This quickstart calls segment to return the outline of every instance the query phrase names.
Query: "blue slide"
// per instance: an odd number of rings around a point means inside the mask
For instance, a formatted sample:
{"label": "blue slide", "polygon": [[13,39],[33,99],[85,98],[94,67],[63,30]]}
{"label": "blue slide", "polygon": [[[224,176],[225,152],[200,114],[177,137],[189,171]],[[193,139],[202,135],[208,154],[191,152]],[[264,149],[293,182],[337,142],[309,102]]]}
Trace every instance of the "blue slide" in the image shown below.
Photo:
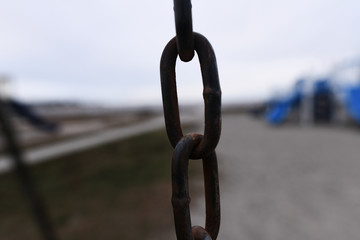
{"label": "blue slide", "polygon": [[286,120],[292,109],[298,107],[303,96],[303,81],[299,80],[296,84],[294,89],[290,96],[279,99],[272,100],[268,105],[269,105],[268,109],[265,115],[265,118],[267,122],[273,125],[277,125],[280,124]]}
{"label": "blue slide", "polygon": [[269,108],[265,116],[266,121],[271,124],[276,125],[280,124],[281,123],[286,119],[289,114],[291,110],[291,104],[289,100],[281,100],[277,101],[273,101],[272,104],[271,102]]}

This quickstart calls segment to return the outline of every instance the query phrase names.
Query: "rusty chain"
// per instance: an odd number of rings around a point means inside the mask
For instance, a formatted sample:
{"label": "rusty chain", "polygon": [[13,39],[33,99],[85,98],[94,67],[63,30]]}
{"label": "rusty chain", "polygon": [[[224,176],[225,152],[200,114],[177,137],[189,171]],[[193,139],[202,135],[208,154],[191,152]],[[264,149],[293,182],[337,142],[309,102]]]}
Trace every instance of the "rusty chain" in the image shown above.
{"label": "rusty chain", "polygon": [[[170,142],[174,149],[172,160],[172,201],[176,234],[178,240],[216,240],[219,231],[220,221],[220,204],[217,160],[215,149],[219,141],[221,130],[221,91],[220,87],[215,54],[211,45],[205,37],[198,33],[193,32],[192,27],[191,0],[174,0],[174,6],[176,30],[176,37],[170,40],[163,51],[160,64],[160,68],[162,95],[165,122],[167,134]],[[178,54],[180,59],[185,62],[191,61],[194,55],[195,50],[200,62],[203,86],[203,95],[205,106],[205,127],[203,135],[195,133],[183,134],[180,121],[179,110],[176,86],[176,76],[175,67]],[[206,205],[206,217],[205,228],[198,226],[192,227],[189,207],[190,201],[188,178],[188,165],[189,159],[202,159],[204,176],[205,195]]]}
{"label": "rusty chain", "polygon": [[191,61],[194,55],[194,47],[193,34],[192,21],[191,0],[174,0],[174,5],[175,19],[176,29],[177,45],[179,52],[179,56],[181,60],[186,62]]}

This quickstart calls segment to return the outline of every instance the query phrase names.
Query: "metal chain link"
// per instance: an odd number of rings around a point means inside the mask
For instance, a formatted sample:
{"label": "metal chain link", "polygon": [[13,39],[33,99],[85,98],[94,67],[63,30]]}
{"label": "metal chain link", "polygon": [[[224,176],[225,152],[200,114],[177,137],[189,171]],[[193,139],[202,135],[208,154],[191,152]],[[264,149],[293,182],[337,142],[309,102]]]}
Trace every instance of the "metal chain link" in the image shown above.
{"label": "metal chain link", "polygon": [[[192,23],[191,4],[190,0],[174,0],[174,5],[176,29],[176,36],[166,46],[162,54],[160,65],[161,84],[164,115],[167,134],[171,145],[175,148],[172,159],[172,202],[177,240],[216,240],[219,231],[220,221],[220,203],[218,173],[217,160],[215,149],[219,141],[221,130],[221,91],[219,81],[216,59],[212,46],[206,38],[200,34],[192,31]],[[178,54],[182,61],[190,61],[194,55],[194,51],[197,52],[201,68],[203,87],[203,95],[205,106],[205,124],[204,135],[195,133],[183,134],[180,121],[179,110],[176,86],[176,74],[175,69],[176,61]],[[205,229],[199,226],[192,227],[189,207],[190,201],[188,178],[188,165],[189,159],[202,159],[204,176],[205,195],[206,205],[206,218]]]}
{"label": "metal chain link", "polygon": [[191,61],[194,55],[193,27],[192,26],[192,14],[191,10],[192,6],[190,0],[174,0],[174,7],[175,17],[177,46],[179,54],[180,59],[185,62]]}
{"label": "metal chain link", "polygon": [[[203,94],[205,105],[205,123],[204,138],[192,153],[191,158],[197,159],[202,158],[205,154],[214,150],[219,140],[221,129],[221,93],[215,55],[213,50],[208,40],[200,34],[193,32],[195,49],[198,55],[203,79]],[[167,45],[164,50],[161,59],[160,67],[161,71],[161,80],[163,104],[166,127],[168,136],[171,143],[174,148],[179,141],[183,136],[180,122],[176,86],[176,79],[175,68],[176,58],[178,54],[174,37]]]}

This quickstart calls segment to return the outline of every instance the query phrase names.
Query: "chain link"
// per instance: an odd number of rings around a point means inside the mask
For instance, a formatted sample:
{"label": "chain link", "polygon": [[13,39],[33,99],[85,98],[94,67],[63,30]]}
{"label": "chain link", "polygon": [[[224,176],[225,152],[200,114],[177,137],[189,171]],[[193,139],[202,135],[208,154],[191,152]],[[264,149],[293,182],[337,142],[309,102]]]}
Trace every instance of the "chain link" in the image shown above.
{"label": "chain link", "polygon": [[[202,35],[197,33],[193,33],[195,42],[195,49],[198,55],[203,79],[203,94],[205,105],[205,121],[204,138],[192,153],[191,158],[198,159],[214,150],[219,140],[221,131],[221,93],[215,55],[213,50],[208,40]],[[164,114],[167,132],[169,140],[174,148],[179,141],[183,136],[180,120],[176,87],[176,80],[175,67],[177,54],[176,41],[174,37],[167,45],[164,50],[161,59],[160,67],[161,71],[161,80]]]}
{"label": "chain link", "polygon": [[[215,150],[219,140],[221,131],[221,91],[219,81],[216,59],[212,46],[206,38],[200,34],[192,31],[192,25],[191,4],[190,0],[174,0],[174,5],[176,29],[176,36],[166,46],[162,54],[160,65],[160,70],[163,106],[166,129],[169,140],[174,149],[172,160],[172,200],[176,234],[178,240],[216,240],[219,231],[220,221],[220,206],[219,185],[217,161]],[[175,67],[178,54],[181,60],[186,62],[192,60],[194,54],[196,50],[200,62],[203,86],[203,95],[205,107],[205,120],[204,135],[195,133],[191,133],[184,135],[181,126],[176,85],[176,76]],[[189,159],[202,159],[204,176],[205,195],[206,205],[206,214],[205,229],[199,226],[192,227],[189,207],[190,201],[188,178],[188,167]]]}
{"label": "chain link", "polygon": [[[173,191],[172,196],[172,202],[174,210],[175,225],[177,237],[179,239],[192,239],[191,228],[191,223],[189,207],[190,201],[188,179],[188,164],[190,155],[196,145],[201,141],[202,135],[194,133],[183,136],[177,145],[174,151],[172,161],[172,187]],[[220,220],[220,204],[219,191],[218,174],[217,159],[214,151],[203,158],[204,183],[205,187],[206,211],[206,230],[212,239],[216,239],[219,230]]]}
{"label": "chain link", "polygon": [[176,33],[176,37],[177,47],[179,54],[180,59],[185,62],[191,61],[193,59],[194,53],[193,29],[192,24],[192,14],[191,10],[192,6],[190,0],[174,0],[174,6]]}

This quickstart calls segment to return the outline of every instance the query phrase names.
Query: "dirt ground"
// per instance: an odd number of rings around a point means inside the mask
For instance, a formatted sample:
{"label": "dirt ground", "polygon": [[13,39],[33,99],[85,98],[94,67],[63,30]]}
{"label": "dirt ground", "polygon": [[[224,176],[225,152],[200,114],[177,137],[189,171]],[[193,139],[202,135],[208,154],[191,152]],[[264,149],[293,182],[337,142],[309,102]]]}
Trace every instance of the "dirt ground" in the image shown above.
{"label": "dirt ground", "polygon": [[[235,240],[243,239],[250,240],[347,240],[360,239],[360,130],[353,128],[323,126],[303,127],[292,125],[286,125],[278,127],[272,127],[260,120],[243,115],[224,115],[223,120],[223,129],[221,139],[217,149],[220,174],[221,210],[221,225],[218,239]],[[204,206],[202,197],[198,197],[192,201],[192,225],[204,225]],[[175,233],[171,233],[167,239],[175,239]],[[190,182],[190,185],[199,183]]]}
{"label": "dirt ground", "polygon": [[[217,151],[219,164],[222,220],[218,239],[231,240],[325,240],[349,240],[360,239],[360,130],[355,128],[321,126],[311,127],[302,127],[295,125],[286,125],[279,127],[270,127],[260,120],[243,115],[224,115],[222,136]],[[146,210],[141,207],[137,207],[135,212],[129,204],[132,203],[137,206],[142,206],[144,197],[137,198],[139,201],[127,200],[122,206],[129,206],[128,220],[122,222],[138,228],[142,239],[176,239],[171,216],[170,193],[163,191],[170,186],[159,185],[159,188],[147,189],[153,195],[158,206],[165,209],[164,215]],[[204,201],[201,191],[202,180],[198,177],[189,180],[192,199],[191,209],[192,225],[204,225]],[[157,161],[166,174],[165,181],[169,185],[169,176],[170,162],[166,160],[172,154],[164,134],[164,139],[158,146],[167,146],[168,152],[149,145],[147,149],[139,148],[139,140],[135,141],[136,150],[145,156],[137,159],[138,163],[150,158],[148,154],[150,150],[157,153],[162,153],[163,157],[156,156]],[[67,228],[74,223],[59,215],[56,219],[61,226],[63,234],[79,238],[73,231],[87,232],[75,226],[74,229]],[[115,170],[105,175],[106,179],[114,177],[116,190],[107,192],[118,192],[118,182],[136,183],[132,180],[118,181],[124,174],[119,174],[119,170]],[[146,174],[154,173],[154,168],[146,167],[141,171],[135,168],[146,184],[149,180]],[[87,188],[72,184],[72,177],[68,184],[89,193],[100,191],[93,187]],[[112,223],[120,221],[106,219],[103,228],[112,229]],[[144,212],[149,212],[141,217],[141,221],[137,220],[130,221],[132,216]],[[152,219],[152,225],[144,225],[148,214]],[[153,231],[157,225],[164,226],[158,234]],[[107,182],[92,179],[103,190],[102,184]],[[101,208],[95,208],[94,217],[104,210]],[[157,197],[165,200],[166,204],[159,204]],[[123,235],[122,239],[139,239]],[[86,166],[91,158],[87,156],[84,161]],[[80,193],[70,195],[79,196],[81,200],[84,196]],[[149,163],[153,167],[155,162],[153,158]],[[195,165],[192,161],[189,168],[194,169]],[[106,200],[102,194],[93,194]],[[109,205],[109,209],[113,212],[115,207]],[[114,166],[111,162],[109,169],[112,170]],[[124,145],[122,151],[129,148]],[[49,175],[54,177],[50,170]],[[9,203],[3,198],[4,203]],[[95,153],[90,152],[91,157]]]}
{"label": "dirt ground", "polygon": [[[360,239],[360,130],[352,128],[319,126],[306,128],[293,125],[287,125],[279,127],[271,127],[261,121],[247,116],[225,115],[223,119],[223,130],[221,140],[217,148],[219,160],[222,218],[220,232],[218,239],[237,240],[241,239],[254,240],[325,240],[347,240]],[[192,214],[193,225],[203,225],[204,218],[203,199],[199,198],[194,202]]]}

